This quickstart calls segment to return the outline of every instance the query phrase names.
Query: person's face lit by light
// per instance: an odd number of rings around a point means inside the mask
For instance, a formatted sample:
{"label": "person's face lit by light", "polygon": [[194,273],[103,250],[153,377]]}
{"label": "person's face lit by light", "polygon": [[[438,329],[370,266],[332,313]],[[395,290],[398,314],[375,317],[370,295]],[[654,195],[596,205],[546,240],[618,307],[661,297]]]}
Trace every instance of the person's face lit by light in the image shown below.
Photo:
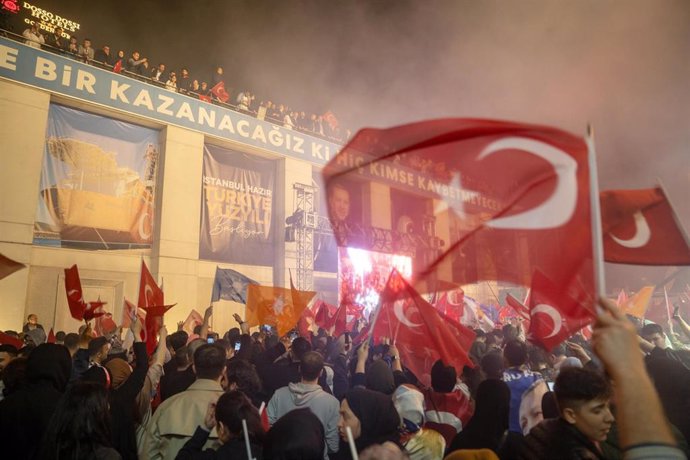
{"label": "person's face lit by light", "polygon": [[350,208],[350,201],[349,192],[345,189],[339,186],[335,186],[331,191],[329,198],[329,207],[333,218],[340,221],[344,221],[349,216]]}

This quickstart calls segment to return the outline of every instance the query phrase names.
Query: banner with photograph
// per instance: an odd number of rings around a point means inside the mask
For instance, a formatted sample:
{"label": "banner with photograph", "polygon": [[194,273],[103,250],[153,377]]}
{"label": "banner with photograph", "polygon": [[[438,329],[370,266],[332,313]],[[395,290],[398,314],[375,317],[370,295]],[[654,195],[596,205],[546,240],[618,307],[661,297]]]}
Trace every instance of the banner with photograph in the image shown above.
{"label": "banner with photograph", "polygon": [[276,165],[274,160],[266,159],[206,144],[204,148],[203,167],[199,257],[202,259],[241,264],[271,266],[274,260],[274,224],[273,199],[275,187]]}
{"label": "banner with photograph", "polygon": [[51,104],[49,111],[43,166],[40,182],[39,200],[34,229],[34,244],[83,249],[137,249],[150,247],[153,234],[155,177],[159,154],[158,131],[58,105]]}

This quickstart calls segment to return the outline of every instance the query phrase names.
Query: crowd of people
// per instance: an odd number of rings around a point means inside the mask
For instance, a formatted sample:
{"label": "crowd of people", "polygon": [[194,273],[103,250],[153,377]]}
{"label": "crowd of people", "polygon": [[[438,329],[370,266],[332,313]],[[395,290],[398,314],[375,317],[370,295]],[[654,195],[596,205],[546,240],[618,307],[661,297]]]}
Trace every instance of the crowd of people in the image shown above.
{"label": "crowd of people", "polygon": [[[456,369],[438,360],[430,370],[431,387],[424,387],[402,362],[396,345],[386,338],[373,344],[356,329],[334,338],[322,329],[303,338],[294,332],[278,338],[267,327],[251,333],[247,323],[235,314],[238,325],[219,336],[210,326],[214,307],[207,308],[202,323],[187,333],[182,322],[171,335],[163,325],[158,332],[159,345],[149,357],[140,320],[132,322],[123,337],[122,328],[98,337],[88,322],[73,333],[58,332],[50,344],[36,315],[30,315],[21,333],[6,331],[3,336],[23,341],[22,346],[0,344],[0,436],[4,458],[77,459],[327,459],[429,459],[542,459],[685,458],[690,434],[690,374],[687,351],[668,348],[662,328],[649,324],[640,330],[610,302],[604,300],[591,342],[578,335],[548,353],[526,342],[519,322],[514,321],[486,334],[479,330],[469,352],[475,366]],[[690,340],[690,326],[678,315],[677,323]]]}
{"label": "crowd of people", "polygon": [[57,53],[155,85],[212,103],[224,106],[245,114],[261,118],[289,129],[293,129],[338,143],[343,143],[351,137],[351,131],[342,127],[332,112],[321,114],[309,113],[292,108],[286,104],[276,103],[270,100],[258,100],[253,92],[247,89],[235,91],[232,86],[226,84],[223,66],[216,66],[215,71],[207,78],[191,74],[188,68],[182,65],[178,73],[162,62],[155,63],[135,49],[129,55],[123,50],[114,51],[107,43],[96,50],[88,37],[80,41],[74,34],[67,39],[63,29],[58,27],[51,33],[44,34],[38,26],[31,25],[21,33],[26,45]]}

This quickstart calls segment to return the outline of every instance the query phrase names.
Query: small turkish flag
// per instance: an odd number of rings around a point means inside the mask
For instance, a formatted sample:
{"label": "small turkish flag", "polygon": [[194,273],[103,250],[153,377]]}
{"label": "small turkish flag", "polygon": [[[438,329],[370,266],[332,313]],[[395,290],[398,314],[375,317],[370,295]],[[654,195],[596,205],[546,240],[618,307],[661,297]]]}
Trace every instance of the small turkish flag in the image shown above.
{"label": "small turkish flag", "polygon": [[600,193],[604,250],[604,257],[607,262],[646,265],[690,265],[690,247],[686,233],[676,218],[671,204],[661,187],[650,189],[605,191]]}
{"label": "small turkish flag", "polygon": [[47,343],[56,343],[56,339],[53,328],[51,328],[48,335],[46,342]]}
{"label": "small turkish flag", "polygon": [[582,307],[580,303],[571,297],[540,272],[536,272],[533,277],[533,283],[531,288],[530,309],[530,325],[527,339],[549,351],[587,325],[593,322],[595,316],[593,312]]}
{"label": "small turkish flag", "polygon": [[230,97],[228,93],[225,88],[225,84],[223,81],[219,81],[210,91],[217,99],[224,103],[228,101]]}
{"label": "small turkish flag", "polygon": [[83,321],[85,311],[87,306],[83,299],[82,289],[77,265],[75,264],[70,268],[65,270],[65,286],[70,313],[73,318],[79,321]]}

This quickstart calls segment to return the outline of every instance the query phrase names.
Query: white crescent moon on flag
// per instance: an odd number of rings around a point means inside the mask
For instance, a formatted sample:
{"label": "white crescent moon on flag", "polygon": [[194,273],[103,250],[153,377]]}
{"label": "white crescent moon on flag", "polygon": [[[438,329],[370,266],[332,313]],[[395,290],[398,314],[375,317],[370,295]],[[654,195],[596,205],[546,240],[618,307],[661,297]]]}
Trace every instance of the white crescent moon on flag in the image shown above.
{"label": "white crescent moon on flag", "polygon": [[393,307],[395,315],[400,322],[408,327],[413,328],[419,327],[423,324],[420,323],[415,323],[409,320],[405,315],[403,310],[404,304],[402,301],[396,301]]}
{"label": "white crescent moon on flag", "polygon": [[620,245],[627,248],[639,248],[644,246],[649,242],[651,235],[651,231],[647,221],[641,211],[638,211],[633,215],[635,223],[635,235],[629,239],[620,239],[611,234],[610,235],[615,242]]}
{"label": "white crescent moon on flag", "polygon": [[551,334],[544,337],[545,338],[549,338],[553,337],[560,332],[562,325],[562,318],[559,312],[555,308],[550,305],[546,304],[539,304],[533,308],[531,312],[532,316],[537,313],[542,313],[547,315],[551,318],[554,323],[554,328]]}
{"label": "white crescent moon on flag", "polygon": [[557,181],[556,188],[552,195],[541,205],[519,214],[494,219],[484,224],[490,227],[502,229],[516,229],[533,230],[559,227],[569,221],[575,210],[577,202],[577,162],[564,151],[546,143],[532,139],[517,137],[506,137],[498,140],[486,146],[478,156],[478,161],[500,150],[515,149],[526,151],[551,163],[557,175]]}
{"label": "white crescent moon on flag", "polygon": [[144,298],[146,305],[144,306],[148,307],[149,305],[149,298],[150,298],[149,294],[151,294],[152,297],[153,295],[153,289],[147,282],[145,285],[145,300]]}

